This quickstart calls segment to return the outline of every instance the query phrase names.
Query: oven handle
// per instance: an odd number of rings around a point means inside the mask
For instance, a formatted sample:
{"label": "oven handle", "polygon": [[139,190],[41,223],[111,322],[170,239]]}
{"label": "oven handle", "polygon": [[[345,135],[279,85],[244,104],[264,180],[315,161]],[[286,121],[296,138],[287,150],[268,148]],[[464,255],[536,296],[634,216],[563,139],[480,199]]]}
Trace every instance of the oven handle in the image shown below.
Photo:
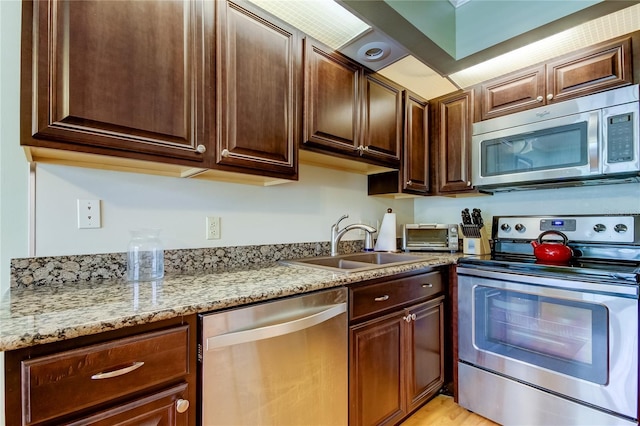
{"label": "oven handle", "polygon": [[609,294],[616,295],[638,299],[638,285],[613,284],[603,284],[581,281],[576,281],[565,279],[527,275],[510,272],[500,272],[493,270],[489,270],[457,266],[457,275],[464,275],[495,279],[533,285],[592,293]]}

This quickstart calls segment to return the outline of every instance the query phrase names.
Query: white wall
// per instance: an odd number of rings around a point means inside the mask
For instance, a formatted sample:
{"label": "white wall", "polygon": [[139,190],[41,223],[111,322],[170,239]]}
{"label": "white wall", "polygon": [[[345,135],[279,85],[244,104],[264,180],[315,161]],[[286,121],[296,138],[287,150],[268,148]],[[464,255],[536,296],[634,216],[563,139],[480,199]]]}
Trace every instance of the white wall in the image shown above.
{"label": "white wall", "polygon": [[465,208],[481,208],[485,222],[490,226],[491,216],[514,215],[556,214],[562,215],[575,214],[604,214],[627,213],[640,213],[640,183],[605,185],[586,187],[539,190],[501,193],[490,196],[456,198],[432,197],[416,200],[414,206],[415,221],[423,223],[461,223],[460,211]]}
{"label": "white wall", "polygon": [[[28,244],[27,225],[28,221],[27,206],[28,166],[23,152],[19,145],[19,92],[21,3],[15,0],[0,1],[0,170],[0,302],[5,297],[9,284],[9,258],[28,256]],[[5,425],[4,404],[4,355],[0,352],[0,425]]]}
{"label": "white wall", "polygon": [[[301,165],[299,181],[271,187],[261,187],[188,179],[172,178],[50,165],[38,165],[36,175],[36,256],[120,252],[126,251],[131,229],[153,227],[162,229],[161,237],[164,247],[169,249],[264,244],[329,241],[330,227],[342,214],[350,214],[341,224],[363,222],[376,226],[389,207],[397,213],[399,223],[413,220],[413,202],[409,200],[393,200],[367,197],[367,176]],[[102,200],[102,228],[78,230],[77,225],[76,200],[85,198]],[[221,240],[205,240],[205,219],[208,215],[221,217]],[[357,231],[345,234],[344,240],[364,238]]]}

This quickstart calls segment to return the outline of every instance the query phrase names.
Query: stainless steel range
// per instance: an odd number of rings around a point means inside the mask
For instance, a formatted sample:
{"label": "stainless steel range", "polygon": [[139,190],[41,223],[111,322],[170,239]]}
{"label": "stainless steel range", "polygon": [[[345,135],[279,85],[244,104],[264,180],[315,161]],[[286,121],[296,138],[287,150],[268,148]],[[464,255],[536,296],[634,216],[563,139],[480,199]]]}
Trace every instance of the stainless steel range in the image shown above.
{"label": "stainless steel range", "polygon": [[[468,409],[505,425],[638,425],[638,297],[640,278],[640,215],[607,215],[603,216],[569,215],[565,216],[510,216],[494,217],[492,231],[492,255],[462,258],[458,265],[459,329],[459,403]],[[572,260],[566,264],[537,263],[531,244],[543,234],[564,234],[573,253]]]}

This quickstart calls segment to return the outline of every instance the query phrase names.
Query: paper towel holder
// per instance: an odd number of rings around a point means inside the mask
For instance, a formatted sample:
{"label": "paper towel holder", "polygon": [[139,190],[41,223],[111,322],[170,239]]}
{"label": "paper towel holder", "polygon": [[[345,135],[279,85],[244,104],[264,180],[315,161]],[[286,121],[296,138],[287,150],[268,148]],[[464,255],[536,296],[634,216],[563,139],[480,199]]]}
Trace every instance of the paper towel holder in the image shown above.
{"label": "paper towel holder", "polygon": [[388,208],[386,213],[383,218],[378,234],[374,248],[374,251],[389,252],[398,252],[396,221],[396,217],[391,208]]}

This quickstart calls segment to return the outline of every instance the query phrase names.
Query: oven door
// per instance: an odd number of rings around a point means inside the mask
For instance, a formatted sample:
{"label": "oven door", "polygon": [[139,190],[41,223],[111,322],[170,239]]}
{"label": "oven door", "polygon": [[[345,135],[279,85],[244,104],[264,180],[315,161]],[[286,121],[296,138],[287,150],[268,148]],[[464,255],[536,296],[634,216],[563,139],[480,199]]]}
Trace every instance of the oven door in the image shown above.
{"label": "oven door", "polygon": [[459,325],[459,357],[460,361],[572,399],[590,404],[633,418],[637,417],[638,358],[638,286],[585,282],[458,267]]}

